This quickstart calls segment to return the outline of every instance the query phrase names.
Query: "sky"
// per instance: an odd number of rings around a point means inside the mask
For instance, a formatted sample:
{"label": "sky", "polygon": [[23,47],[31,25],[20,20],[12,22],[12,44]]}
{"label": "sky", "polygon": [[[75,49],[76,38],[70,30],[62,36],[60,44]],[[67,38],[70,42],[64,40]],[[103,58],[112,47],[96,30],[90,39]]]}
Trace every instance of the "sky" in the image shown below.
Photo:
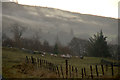
{"label": "sky", "polygon": [[[47,7],[56,8],[69,11],[74,12],[76,12],[84,14],[89,14],[101,16],[116,18],[118,18],[118,3],[120,0],[17,0],[19,4],[32,5]],[[15,0],[9,0],[12,1],[17,1]]]}

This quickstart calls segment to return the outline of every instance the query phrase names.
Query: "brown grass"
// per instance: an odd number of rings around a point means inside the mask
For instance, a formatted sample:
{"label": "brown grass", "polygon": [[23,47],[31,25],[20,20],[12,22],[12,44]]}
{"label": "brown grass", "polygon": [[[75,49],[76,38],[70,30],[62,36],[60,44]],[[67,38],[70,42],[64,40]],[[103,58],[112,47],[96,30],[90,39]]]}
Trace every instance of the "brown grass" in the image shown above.
{"label": "brown grass", "polygon": [[4,68],[3,66],[3,71],[4,75],[8,78],[57,78],[57,75],[54,73],[47,70],[43,68],[37,68],[32,64],[27,64],[23,63],[18,65],[14,65],[10,68],[5,68],[7,67]]}

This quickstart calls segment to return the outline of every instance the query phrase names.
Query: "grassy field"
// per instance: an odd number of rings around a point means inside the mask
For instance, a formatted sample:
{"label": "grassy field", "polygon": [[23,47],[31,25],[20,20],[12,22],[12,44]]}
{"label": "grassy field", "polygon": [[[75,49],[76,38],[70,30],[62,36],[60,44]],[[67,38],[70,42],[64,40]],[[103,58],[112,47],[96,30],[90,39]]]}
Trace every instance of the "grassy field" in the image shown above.
{"label": "grassy field", "polygon": [[[39,54],[33,54],[24,52],[18,49],[12,48],[3,48],[2,51],[2,56],[3,64],[2,62],[3,77],[8,78],[56,78],[57,76],[56,74],[47,70],[43,68],[39,68],[39,69],[36,68],[30,64],[31,65],[27,65],[23,62],[25,62],[25,58],[26,56],[30,57],[32,56],[36,58],[40,58],[48,61],[58,65],[62,65],[64,70],[65,68],[65,61],[66,59],[60,57],[60,55],[56,56],[58,57],[50,56],[50,54],[46,54],[44,57]],[[73,57],[69,59],[68,58],[68,63],[73,66],[78,68],[78,77],[81,78],[81,68],[86,68],[86,71],[87,75],[90,75],[90,65],[94,66],[93,67],[93,75],[96,76],[95,67],[94,65],[97,64],[101,64],[100,63],[101,59],[109,60],[111,61],[115,61],[113,60],[108,58],[104,58],[88,57],[84,57],[84,59],[76,58],[77,57]],[[111,67],[108,67],[108,71],[106,72],[105,70],[105,75],[101,77],[107,78],[111,78],[112,76],[110,75],[112,75],[111,71]],[[118,71],[118,67],[114,67],[114,73],[116,75],[112,77],[117,77]],[[99,65],[98,68],[99,74],[102,75],[102,73],[101,66]],[[22,70],[22,69],[25,69],[23,73]],[[65,74],[65,69],[64,72]]]}

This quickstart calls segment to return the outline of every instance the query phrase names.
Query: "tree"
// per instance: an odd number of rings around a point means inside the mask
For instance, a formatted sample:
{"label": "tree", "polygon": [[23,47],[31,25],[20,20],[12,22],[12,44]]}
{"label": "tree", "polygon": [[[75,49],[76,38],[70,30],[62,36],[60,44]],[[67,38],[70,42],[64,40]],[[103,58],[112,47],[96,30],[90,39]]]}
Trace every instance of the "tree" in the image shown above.
{"label": "tree", "polygon": [[60,53],[60,49],[62,46],[60,41],[59,40],[58,33],[56,36],[56,41],[54,47],[54,53],[56,54]]}
{"label": "tree", "polygon": [[20,41],[21,37],[25,31],[26,29],[26,27],[20,26],[20,25],[16,23],[17,24],[14,24],[11,28],[11,32],[13,33],[15,42],[16,43],[16,47],[19,47],[20,49]]}
{"label": "tree", "polygon": [[41,36],[41,33],[42,31],[39,27],[38,29],[34,31],[33,37],[32,41],[33,39],[33,44],[32,42],[33,46],[33,49],[36,50],[41,50],[42,49],[42,45],[40,40]]}
{"label": "tree", "polygon": [[78,37],[73,37],[73,38],[69,44],[69,48],[71,49],[74,54],[72,55],[83,55],[81,56],[85,55],[86,47],[86,46],[88,42],[87,40],[76,38]]}
{"label": "tree", "polygon": [[118,45],[116,44],[108,44],[109,46],[109,51],[110,53],[112,58],[114,59],[118,59]]}
{"label": "tree", "polygon": [[88,52],[89,57],[90,56],[99,57],[110,57],[111,56],[109,52],[109,47],[108,47],[106,39],[107,37],[104,36],[102,30],[101,30],[99,34],[98,32],[96,36],[95,34],[94,37],[89,38]]}
{"label": "tree", "polygon": [[58,54],[59,52],[58,48],[58,44],[56,43],[54,47],[54,54]]}
{"label": "tree", "polygon": [[7,34],[3,32],[2,35],[2,46],[7,47],[13,47],[13,43],[12,39],[11,39],[6,35]]}
{"label": "tree", "polygon": [[49,52],[50,51],[50,47],[48,41],[44,40],[43,45],[43,50]]}

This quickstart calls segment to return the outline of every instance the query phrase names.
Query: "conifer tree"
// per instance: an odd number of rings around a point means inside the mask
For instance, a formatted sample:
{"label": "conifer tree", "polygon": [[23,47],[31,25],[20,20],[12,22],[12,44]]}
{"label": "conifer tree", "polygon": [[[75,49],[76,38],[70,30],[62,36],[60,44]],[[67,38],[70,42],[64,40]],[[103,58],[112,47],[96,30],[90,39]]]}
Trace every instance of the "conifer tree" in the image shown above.
{"label": "conifer tree", "polygon": [[110,57],[111,56],[109,52],[109,47],[108,47],[106,39],[107,37],[104,36],[102,30],[101,30],[99,34],[98,32],[96,36],[95,34],[94,37],[89,38],[89,43],[88,50],[88,54],[89,56],[100,57]]}
{"label": "conifer tree", "polygon": [[54,54],[58,54],[58,44],[56,43],[54,47]]}

